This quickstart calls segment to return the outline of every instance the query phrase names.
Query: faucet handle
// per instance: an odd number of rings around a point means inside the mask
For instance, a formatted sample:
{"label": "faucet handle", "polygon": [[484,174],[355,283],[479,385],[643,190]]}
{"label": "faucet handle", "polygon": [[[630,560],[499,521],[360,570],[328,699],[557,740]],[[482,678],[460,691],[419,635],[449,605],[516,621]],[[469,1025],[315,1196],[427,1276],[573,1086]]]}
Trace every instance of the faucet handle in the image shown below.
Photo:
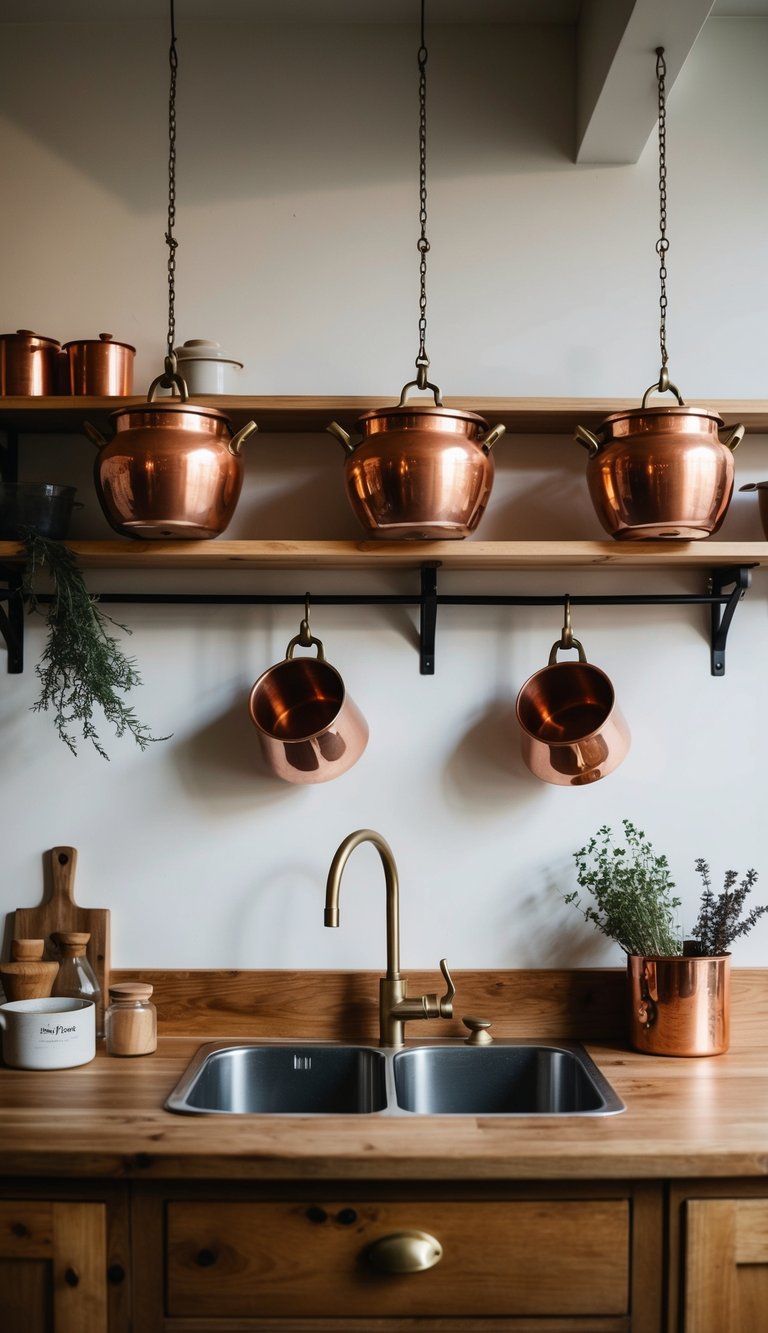
{"label": "faucet handle", "polygon": [[452,1017],[453,1011],[452,1001],[456,993],[456,988],[447,965],[447,961],[444,957],[440,962],[439,966],[446,983],[447,988],[446,992],[439,1000],[439,1013],[441,1018],[448,1018]]}

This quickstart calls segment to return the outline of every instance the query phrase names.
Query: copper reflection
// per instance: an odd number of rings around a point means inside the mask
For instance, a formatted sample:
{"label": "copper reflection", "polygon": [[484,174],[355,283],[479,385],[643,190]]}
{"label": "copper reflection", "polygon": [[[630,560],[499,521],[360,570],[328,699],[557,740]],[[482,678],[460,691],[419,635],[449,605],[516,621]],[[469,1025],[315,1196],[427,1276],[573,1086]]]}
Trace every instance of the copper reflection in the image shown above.
{"label": "copper reflection", "polygon": [[114,396],[123,397],[130,396],[133,391],[133,369],[135,350],[134,346],[115,341],[110,333],[101,333],[98,340],[85,340],[66,343],[63,350],[67,355],[67,391],[73,395]]}
{"label": "copper reflection", "polygon": [[616,703],[614,689],[608,677],[601,669],[586,662],[554,662],[551,655],[550,665],[537,672],[524,683],[517,697],[516,714],[521,730],[521,747],[524,761],[537,778],[558,785],[585,785],[596,781],[614,771],[627,755],[630,742],[629,729]]}
{"label": "copper reflection", "polygon": [[0,396],[49,396],[61,392],[58,377],[58,362],[61,349],[58,341],[37,335],[30,330],[19,330],[15,333],[0,336]]}

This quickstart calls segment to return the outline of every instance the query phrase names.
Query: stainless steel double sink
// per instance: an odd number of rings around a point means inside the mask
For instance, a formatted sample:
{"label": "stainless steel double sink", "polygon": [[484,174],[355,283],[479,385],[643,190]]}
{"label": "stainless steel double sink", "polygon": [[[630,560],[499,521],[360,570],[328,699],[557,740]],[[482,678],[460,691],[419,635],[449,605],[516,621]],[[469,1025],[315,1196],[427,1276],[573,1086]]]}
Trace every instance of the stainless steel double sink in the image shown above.
{"label": "stainless steel double sink", "polygon": [[609,1115],[625,1110],[624,1105],[583,1048],[574,1042],[496,1040],[488,1046],[473,1046],[454,1040],[394,1050],[366,1046],[316,1042],[212,1043],[200,1049],[164,1105],[171,1111],[195,1114],[282,1115],[379,1115],[560,1116]]}

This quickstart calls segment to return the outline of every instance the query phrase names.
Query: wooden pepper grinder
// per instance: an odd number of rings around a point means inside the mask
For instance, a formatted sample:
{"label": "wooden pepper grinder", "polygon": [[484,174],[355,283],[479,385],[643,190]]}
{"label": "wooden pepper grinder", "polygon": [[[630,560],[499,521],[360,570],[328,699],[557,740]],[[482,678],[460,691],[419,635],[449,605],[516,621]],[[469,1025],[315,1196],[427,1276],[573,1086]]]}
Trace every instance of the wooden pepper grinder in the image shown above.
{"label": "wooden pepper grinder", "polygon": [[43,962],[44,939],[15,939],[11,942],[11,963],[0,964],[0,975],[6,999],[10,1001],[44,998],[50,996],[59,965],[55,962]]}

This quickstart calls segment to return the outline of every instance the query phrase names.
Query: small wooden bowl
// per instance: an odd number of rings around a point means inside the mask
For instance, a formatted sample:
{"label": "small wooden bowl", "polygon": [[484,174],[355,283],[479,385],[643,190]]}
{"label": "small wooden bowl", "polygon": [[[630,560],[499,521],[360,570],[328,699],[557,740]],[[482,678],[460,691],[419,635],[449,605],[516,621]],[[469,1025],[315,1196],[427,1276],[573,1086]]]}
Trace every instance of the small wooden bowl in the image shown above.
{"label": "small wooden bowl", "polygon": [[7,1001],[43,998],[50,996],[59,966],[58,962],[33,961],[17,961],[8,963],[0,964],[0,976]]}
{"label": "small wooden bowl", "polygon": [[38,961],[43,959],[45,944],[44,939],[13,939],[11,943],[11,961]]}

